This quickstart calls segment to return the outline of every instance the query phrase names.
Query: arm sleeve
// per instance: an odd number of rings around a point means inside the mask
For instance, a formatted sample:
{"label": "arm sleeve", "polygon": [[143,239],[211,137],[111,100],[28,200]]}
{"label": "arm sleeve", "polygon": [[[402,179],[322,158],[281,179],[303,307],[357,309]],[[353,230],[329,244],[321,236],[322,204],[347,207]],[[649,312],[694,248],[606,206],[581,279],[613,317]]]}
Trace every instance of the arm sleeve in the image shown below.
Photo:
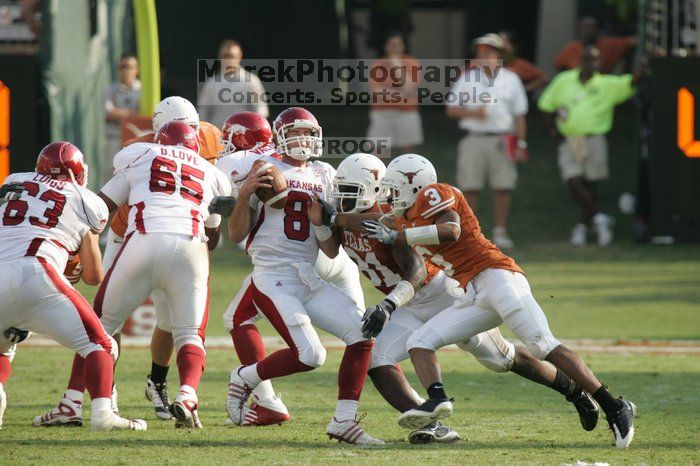
{"label": "arm sleeve", "polygon": [[558,75],[544,90],[540,97],[538,101],[538,108],[542,111],[550,113],[555,112],[558,108],[560,106],[557,98],[557,94],[561,75]]}
{"label": "arm sleeve", "polygon": [[[103,200],[89,190],[85,189],[79,191],[81,198],[83,212],[85,217],[84,219],[90,230],[97,234],[101,233],[104,229],[106,227],[109,215],[109,211],[107,206]],[[80,234],[83,236],[84,232]]]}
{"label": "arm sleeve", "polygon": [[451,209],[454,205],[456,201],[455,192],[450,185],[443,184],[435,184],[426,186],[418,194],[415,206],[416,210],[423,219],[428,219],[433,218],[442,212]]}
{"label": "arm sleeve", "polygon": [[611,99],[617,104],[624,102],[633,96],[635,92],[635,88],[632,84],[633,75],[629,74],[619,76],[609,76],[609,90]]}
{"label": "arm sleeve", "polygon": [[511,103],[511,108],[513,115],[518,116],[526,115],[528,111],[528,101],[526,92],[523,84],[519,77],[513,73],[512,75],[513,97]]}

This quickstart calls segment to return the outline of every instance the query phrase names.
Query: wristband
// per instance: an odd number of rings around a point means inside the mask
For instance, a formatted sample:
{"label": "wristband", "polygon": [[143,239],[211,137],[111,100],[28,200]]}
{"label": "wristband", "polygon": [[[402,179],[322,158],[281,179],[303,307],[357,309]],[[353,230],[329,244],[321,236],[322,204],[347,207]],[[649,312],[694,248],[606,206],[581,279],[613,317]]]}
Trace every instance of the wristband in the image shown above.
{"label": "wristband", "polygon": [[311,225],[313,226],[314,233],[316,237],[319,241],[325,241],[331,238],[333,233],[330,227],[323,225],[319,226],[315,225]]}
{"label": "wristband", "polygon": [[396,309],[404,305],[412,299],[415,293],[415,291],[412,284],[405,280],[401,280],[395,287],[386,297],[385,299],[389,301],[394,305]]}
{"label": "wristband", "polygon": [[405,229],[405,234],[406,240],[409,245],[435,245],[440,244],[438,236],[437,226],[433,224],[433,225],[409,228]]}

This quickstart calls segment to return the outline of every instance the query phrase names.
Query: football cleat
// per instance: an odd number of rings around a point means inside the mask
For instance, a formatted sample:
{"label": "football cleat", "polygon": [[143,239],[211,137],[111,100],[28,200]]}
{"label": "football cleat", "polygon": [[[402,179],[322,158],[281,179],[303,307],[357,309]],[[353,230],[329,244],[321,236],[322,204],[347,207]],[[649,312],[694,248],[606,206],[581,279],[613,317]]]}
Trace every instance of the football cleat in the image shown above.
{"label": "football cleat", "polygon": [[242,425],[249,409],[246,404],[255,386],[241,377],[239,373],[243,366],[238,366],[231,371],[230,376],[229,388],[226,405],[228,415],[235,425]]}
{"label": "football cleat", "polygon": [[570,243],[574,246],[585,246],[587,239],[587,226],[584,224],[576,224],[571,232]]}
{"label": "football cleat", "polygon": [[358,445],[385,445],[385,441],[373,437],[368,434],[359,426],[359,422],[367,415],[365,414],[358,419],[357,416],[355,418],[342,421],[338,421],[334,416],[328,425],[326,432],[330,439],[335,439],[341,442]]}
{"label": "football cleat", "polygon": [[111,409],[114,414],[118,416],[119,415],[118,400],[118,395],[115,383],[112,388],[111,396],[110,400],[111,404]]}
{"label": "football cleat", "polygon": [[461,440],[460,434],[453,429],[442,424],[438,421],[435,422],[421,429],[415,430],[410,433],[408,437],[410,444],[451,443]]}
{"label": "football cleat", "polygon": [[582,426],[586,431],[593,431],[597,425],[599,418],[599,408],[591,396],[587,392],[583,391],[580,387],[576,386],[576,390],[572,394],[566,395],[566,400],[572,403],[578,412],[580,421]]}
{"label": "football cleat", "polygon": [[173,418],[169,410],[170,403],[168,393],[167,383],[158,384],[154,383],[149,375],[147,378],[147,385],[145,391],[145,395],[146,399],[152,402],[154,406],[156,416],[160,419],[169,420]]}
{"label": "football cleat", "polygon": [[170,412],[176,420],[175,428],[202,429],[202,424],[198,416],[198,403],[196,395],[180,392],[173,403],[169,407]]}
{"label": "football cleat", "polygon": [[107,416],[103,417],[99,416],[91,418],[91,430],[98,431],[124,430],[143,431],[147,430],[147,424],[144,420],[138,419],[126,419],[116,415],[110,411]]}
{"label": "football cleat", "polygon": [[398,419],[398,424],[402,427],[412,429],[421,429],[428,426],[437,420],[448,417],[452,414],[453,408],[451,400],[446,398],[440,399],[429,399],[419,406],[401,414]]}
{"label": "football cleat", "polygon": [[602,247],[607,247],[612,243],[614,235],[613,230],[615,223],[614,217],[602,213],[598,213],[593,218],[594,227],[597,234],[598,245]]}
{"label": "football cleat", "polygon": [[279,397],[267,398],[260,398],[256,395],[253,395],[253,402],[246,412],[241,426],[262,426],[278,424],[279,425],[289,420],[290,416],[288,410]]}
{"label": "football cleat", "polygon": [[7,405],[6,394],[3,389],[2,384],[0,384],[0,430],[2,429],[4,413]]}
{"label": "football cleat", "polygon": [[71,426],[83,426],[82,413],[82,402],[68,399],[64,396],[56,407],[42,415],[34,417],[33,424],[36,427]]}
{"label": "football cleat", "polygon": [[610,430],[614,433],[615,439],[615,444],[617,448],[623,449],[627,448],[632,441],[635,431],[633,423],[634,418],[636,415],[636,404],[626,400],[619,398],[623,406],[616,412],[606,417],[609,425]]}

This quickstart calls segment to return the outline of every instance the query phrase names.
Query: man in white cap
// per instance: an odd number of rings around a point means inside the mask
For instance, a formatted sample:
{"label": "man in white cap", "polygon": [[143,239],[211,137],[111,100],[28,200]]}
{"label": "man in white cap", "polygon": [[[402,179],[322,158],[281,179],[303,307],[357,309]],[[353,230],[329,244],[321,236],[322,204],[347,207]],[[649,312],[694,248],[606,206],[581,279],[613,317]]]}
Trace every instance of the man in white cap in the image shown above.
{"label": "man in white cap", "polygon": [[497,34],[489,33],[474,40],[476,59],[455,83],[451,90],[454,98],[450,99],[446,110],[448,116],[459,120],[459,128],[466,132],[458,147],[456,184],[464,193],[472,209],[476,210],[479,196],[487,181],[493,193],[494,225],[492,239],[500,248],[512,248],[513,243],[506,230],[512,190],[516,187],[517,176],[516,163],[527,159],[526,116],[528,109],[527,96],[521,81],[515,73],[503,67],[502,58],[505,45],[503,39]]}

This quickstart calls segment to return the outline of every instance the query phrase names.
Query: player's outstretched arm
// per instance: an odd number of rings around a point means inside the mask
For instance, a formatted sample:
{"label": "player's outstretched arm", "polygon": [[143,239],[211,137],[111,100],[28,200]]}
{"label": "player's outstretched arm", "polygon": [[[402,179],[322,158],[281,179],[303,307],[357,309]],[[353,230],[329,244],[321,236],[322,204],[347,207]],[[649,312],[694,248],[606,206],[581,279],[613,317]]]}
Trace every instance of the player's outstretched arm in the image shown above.
{"label": "player's outstretched arm", "polygon": [[88,231],[83,238],[80,246],[79,253],[83,270],[82,279],[86,284],[94,286],[99,285],[103,278],[103,270],[101,253],[99,247],[98,234]]}
{"label": "player's outstretched arm", "polygon": [[371,238],[376,239],[386,244],[431,245],[444,244],[454,242],[458,240],[461,234],[461,220],[459,214],[453,210],[448,210],[438,216],[433,224],[425,226],[406,228],[401,231],[394,230],[382,223],[375,221],[366,221],[362,222],[362,230]]}

